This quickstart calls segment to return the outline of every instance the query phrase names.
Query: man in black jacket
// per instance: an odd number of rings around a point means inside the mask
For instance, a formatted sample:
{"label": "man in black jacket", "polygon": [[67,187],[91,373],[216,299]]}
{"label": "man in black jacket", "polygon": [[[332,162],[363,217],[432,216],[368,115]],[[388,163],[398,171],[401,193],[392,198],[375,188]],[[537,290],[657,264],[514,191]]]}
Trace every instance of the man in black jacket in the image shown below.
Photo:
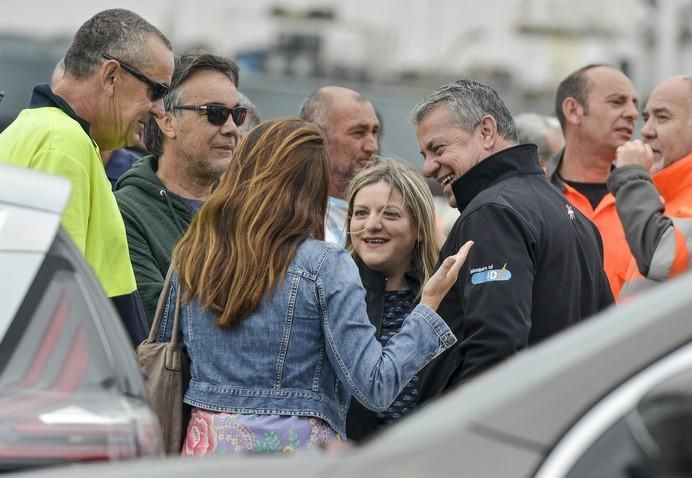
{"label": "man in black jacket", "polygon": [[614,301],[603,268],[601,238],[595,226],[564,198],[559,191],[548,183],[538,162],[536,146],[529,144],[519,145],[514,120],[503,102],[491,87],[472,81],[463,80],[440,87],[412,110],[419,146],[424,159],[423,173],[440,183],[450,205],[458,208],[461,214],[440,253],[440,262],[453,253],[468,239],[476,243],[459,275],[458,281],[441,304],[437,312],[447,320],[459,339],[458,344],[434,361],[424,372],[422,378],[423,399],[430,398],[495,365],[511,355],[552,335],[606,307]]}

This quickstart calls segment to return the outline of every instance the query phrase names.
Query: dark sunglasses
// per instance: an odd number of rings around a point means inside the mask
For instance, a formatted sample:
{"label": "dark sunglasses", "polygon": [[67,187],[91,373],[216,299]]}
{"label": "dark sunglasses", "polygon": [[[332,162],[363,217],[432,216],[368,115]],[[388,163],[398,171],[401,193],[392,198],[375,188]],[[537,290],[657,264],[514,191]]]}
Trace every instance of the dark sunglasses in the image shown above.
{"label": "dark sunglasses", "polygon": [[189,110],[197,111],[201,114],[206,115],[209,123],[215,126],[223,126],[227,121],[229,116],[231,116],[235,125],[239,127],[243,124],[246,118],[247,108],[239,106],[231,108],[221,105],[181,105],[179,106],[175,106],[174,109]]}
{"label": "dark sunglasses", "polygon": [[119,59],[107,54],[101,54],[102,57],[108,60],[114,60],[118,62],[123,69],[134,77],[147,85],[149,89],[149,94],[151,101],[157,101],[163,98],[167,94],[169,87],[160,83],[153,81],[134,67]]}

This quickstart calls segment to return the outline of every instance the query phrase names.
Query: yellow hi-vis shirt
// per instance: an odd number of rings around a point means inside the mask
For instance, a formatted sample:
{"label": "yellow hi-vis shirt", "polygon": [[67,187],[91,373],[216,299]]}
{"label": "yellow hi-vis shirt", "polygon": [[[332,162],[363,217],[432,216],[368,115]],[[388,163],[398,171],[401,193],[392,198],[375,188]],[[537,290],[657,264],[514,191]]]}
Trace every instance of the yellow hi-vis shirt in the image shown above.
{"label": "yellow hi-vis shirt", "polygon": [[21,166],[65,177],[71,182],[72,188],[71,196],[62,219],[62,224],[95,273],[108,297],[115,297],[129,294],[136,290],[136,283],[129,256],[125,227],[104,168],[98,147],[79,123],[57,107],[40,107],[22,110],[15,121],[0,134],[0,162]]}

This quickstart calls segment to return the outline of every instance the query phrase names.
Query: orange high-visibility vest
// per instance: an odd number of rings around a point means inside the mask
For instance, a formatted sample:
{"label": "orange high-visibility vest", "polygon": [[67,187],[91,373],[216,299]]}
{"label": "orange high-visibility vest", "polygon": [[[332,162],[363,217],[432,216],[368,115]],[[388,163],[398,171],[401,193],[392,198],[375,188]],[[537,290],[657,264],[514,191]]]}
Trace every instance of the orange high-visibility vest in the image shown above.
{"label": "orange high-visibility vest", "polygon": [[617,214],[614,195],[607,193],[594,210],[587,198],[568,184],[564,184],[563,195],[596,225],[602,237],[604,257],[604,268],[610,284],[613,296],[617,298],[626,279],[629,266],[634,259],[629,248],[621,221]]}
{"label": "orange high-visibility vest", "polygon": [[621,288],[627,276],[628,268],[633,258],[619,217],[616,210],[614,196],[608,192],[594,209],[588,198],[562,180],[557,172],[563,159],[565,149],[551,158],[547,167],[547,176],[550,182],[561,190],[566,198],[597,226],[602,238],[603,245],[604,267],[613,295],[617,300]]}

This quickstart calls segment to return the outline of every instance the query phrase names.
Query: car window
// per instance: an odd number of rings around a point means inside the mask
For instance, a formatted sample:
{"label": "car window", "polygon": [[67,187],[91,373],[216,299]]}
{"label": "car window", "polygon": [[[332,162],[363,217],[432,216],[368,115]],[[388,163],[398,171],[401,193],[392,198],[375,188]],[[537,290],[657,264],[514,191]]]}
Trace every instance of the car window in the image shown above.
{"label": "car window", "polygon": [[675,375],[654,387],[640,400],[635,408],[629,412],[599,438],[580,459],[568,476],[572,478],[583,478],[595,476],[621,477],[654,476],[662,478],[692,476],[692,369]]}
{"label": "car window", "polygon": [[536,476],[567,476],[571,478],[583,478],[597,476],[630,478],[655,476],[662,478],[675,478],[692,475],[692,345],[688,344],[668,355],[630,379],[601,400],[573,427],[557,445]]}
{"label": "car window", "polygon": [[590,478],[596,476],[606,476],[612,478],[630,478],[638,476],[650,476],[647,474],[635,474],[642,473],[650,464],[646,453],[642,448],[641,443],[634,434],[636,429],[629,421],[633,419],[633,413],[619,421],[602,435],[581,458],[570,472],[568,478]]}

